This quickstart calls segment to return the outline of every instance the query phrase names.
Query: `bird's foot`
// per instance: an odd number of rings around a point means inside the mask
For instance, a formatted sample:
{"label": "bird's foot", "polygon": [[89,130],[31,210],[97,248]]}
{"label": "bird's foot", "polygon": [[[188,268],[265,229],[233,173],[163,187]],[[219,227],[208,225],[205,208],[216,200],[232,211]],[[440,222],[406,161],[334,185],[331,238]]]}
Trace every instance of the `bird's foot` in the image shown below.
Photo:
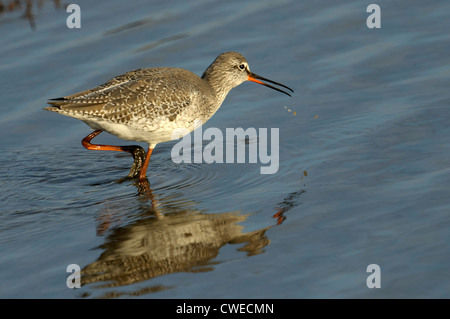
{"label": "bird's foot", "polygon": [[142,167],[145,160],[146,152],[141,146],[133,145],[126,146],[121,146],[124,150],[132,154],[134,161],[132,165],[129,173],[127,177],[127,179],[133,179],[138,178]]}

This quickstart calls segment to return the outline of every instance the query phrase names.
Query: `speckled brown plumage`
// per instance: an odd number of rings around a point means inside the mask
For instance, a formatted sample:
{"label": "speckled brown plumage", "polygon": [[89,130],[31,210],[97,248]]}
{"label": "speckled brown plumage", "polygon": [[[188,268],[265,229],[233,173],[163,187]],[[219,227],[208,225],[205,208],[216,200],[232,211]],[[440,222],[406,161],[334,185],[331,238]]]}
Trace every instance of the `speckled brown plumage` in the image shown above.
{"label": "speckled brown plumage", "polygon": [[194,124],[195,119],[205,122],[212,116],[219,106],[213,90],[208,84],[192,72],[177,68],[151,68],[132,71],[117,77],[95,88],[48,102],[53,106],[45,109],[83,120],[94,129],[100,129],[108,131],[124,139],[128,138],[113,128],[108,128],[107,122],[129,126],[139,130],[155,133],[152,140],[148,140],[144,134],[140,139],[138,135],[130,139],[150,143],[157,143],[169,140],[172,130],[180,127],[190,129]]}
{"label": "speckled brown plumage", "polygon": [[177,68],[149,68],[135,70],[116,77],[101,85],[91,89],[61,98],[53,99],[48,102],[51,106],[44,109],[82,120],[95,130],[106,131],[126,140],[140,141],[148,143],[151,150],[159,143],[178,138],[172,134],[176,129],[184,129],[190,132],[195,129],[198,123],[204,124],[219,108],[230,90],[245,81],[249,80],[265,85],[289,95],[289,94],[256,79],[262,79],[281,86],[287,87],[251,73],[246,60],[241,54],[234,52],[229,52],[219,55],[203,74],[201,78],[188,70]]}

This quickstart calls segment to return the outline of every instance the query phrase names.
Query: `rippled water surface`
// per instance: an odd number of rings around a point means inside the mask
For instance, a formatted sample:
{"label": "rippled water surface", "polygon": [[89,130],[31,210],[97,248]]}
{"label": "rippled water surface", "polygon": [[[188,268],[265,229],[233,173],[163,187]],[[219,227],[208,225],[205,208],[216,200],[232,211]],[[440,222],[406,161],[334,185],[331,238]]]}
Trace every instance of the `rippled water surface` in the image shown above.
{"label": "rippled water surface", "polygon": [[[0,126],[2,139],[0,157],[0,296],[6,298],[318,298],[450,298],[450,140],[450,43],[448,24],[449,1],[380,1],[382,29],[367,29],[366,3],[358,1],[111,1],[80,1],[82,29],[67,29],[64,3],[34,0],[32,8],[5,6],[0,14],[0,91],[2,96]],[[231,91],[220,110],[202,128],[275,128],[279,129],[279,171],[273,175],[260,174],[261,163],[233,164],[173,163],[170,152],[177,141],[159,144],[152,155],[147,184],[125,179],[133,161],[129,154],[87,151],[79,143],[91,130],[85,123],[43,110],[47,99],[67,95],[96,86],[117,75],[140,67],[171,66],[186,68],[200,75],[219,53],[236,50],[246,56],[252,71],[294,88],[295,92],[291,98],[253,83],[245,83]],[[78,264],[82,269],[82,288],[73,290],[66,287],[67,265]],[[369,264],[381,266],[381,289],[369,289],[366,284]],[[105,144],[134,144],[104,133],[94,141]]]}

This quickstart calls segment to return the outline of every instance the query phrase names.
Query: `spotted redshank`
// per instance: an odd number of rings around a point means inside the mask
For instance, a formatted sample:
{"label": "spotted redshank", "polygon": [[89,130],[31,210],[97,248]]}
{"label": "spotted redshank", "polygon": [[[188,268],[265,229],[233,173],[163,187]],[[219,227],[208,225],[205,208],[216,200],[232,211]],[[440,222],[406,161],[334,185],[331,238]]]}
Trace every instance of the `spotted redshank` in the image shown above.
{"label": "spotted redshank", "polygon": [[231,89],[246,81],[252,81],[286,94],[290,94],[263,81],[283,87],[293,92],[289,87],[262,77],[250,71],[247,61],[241,54],[234,52],[227,52],[218,56],[203,74],[201,78],[186,69],[165,67],[138,69],[113,78],[109,81],[97,87],[71,95],[50,100],[48,104],[53,105],[43,109],[55,112],[81,120],[90,126],[94,131],[82,140],[82,145],[89,150],[105,150],[130,152],[135,156],[136,147],[90,144],[91,140],[104,130],[125,140],[145,142],[149,144],[148,151],[139,170],[139,180],[146,180],[146,172],[152,152],[157,144],[172,140],[172,132],[176,129],[184,128],[191,132],[196,128],[197,123],[204,123],[211,118],[218,109]]}

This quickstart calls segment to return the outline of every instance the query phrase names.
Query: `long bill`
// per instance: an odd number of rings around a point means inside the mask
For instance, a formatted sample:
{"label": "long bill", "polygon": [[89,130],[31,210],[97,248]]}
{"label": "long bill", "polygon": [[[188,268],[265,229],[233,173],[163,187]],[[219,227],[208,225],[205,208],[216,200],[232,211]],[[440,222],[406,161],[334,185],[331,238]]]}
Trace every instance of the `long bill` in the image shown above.
{"label": "long bill", "polygon": [[262,80],[285,88],[291,91],[291,92],[295,92],[292,89],[282,84],[268,79],[260,76],[254,73],[250,72],[248,74],[248,80],[265,86],[283,93],[289,96],[291,96],[292,95],[280,89],[268,84],[261,81],[259,80]]}

